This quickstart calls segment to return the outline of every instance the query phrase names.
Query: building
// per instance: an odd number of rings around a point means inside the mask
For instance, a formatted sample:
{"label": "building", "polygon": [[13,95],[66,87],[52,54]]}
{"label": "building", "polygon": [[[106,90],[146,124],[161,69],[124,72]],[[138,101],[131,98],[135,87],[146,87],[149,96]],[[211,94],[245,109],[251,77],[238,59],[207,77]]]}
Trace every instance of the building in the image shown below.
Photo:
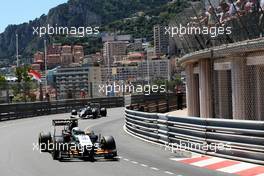
{"label": "building", "polygon": [[124,59],[116,62],[115,61],[115,65],[133,65],[138,63],[139,62],[146,60],[146,54],[143,52],[129,52],[127,56],[123,58]]}
{"label": "building", "polygon": [[126,56],[127,52],[127,45],[130,44],[126,41],[107,41],[109,42],[105,42],[103,48],[103,53],[104,63],[109,66],[111,66],[114,62],[122,60],[122,58]]}
{"label": "building", "polygon": [[55,82],[55,86],[57,90],[57,95],[59,99],[76,98],[80,98],[85,93],[86,97],[91,96],[96,97],[94,96],[99,96],[98,87],[100,83],[101,85],[101,68],[99,67],[69,67],[65,68],[61,67],[62,68],[57,68],[55,73],[53,73]]}
{"label": "building", "polygon": [[98,65],[98,64],[103,62],[103,57],[101,53],[99,52],[98,52],[94,54],[85,55],[82,61],[82,65],[90,66],[97,65]]}
{"label": "building", "polygon": [[61,63],[60,57],[61,53],[61,45],[49,45],[47,48],[47,67],[49,68],[53,68],[59,66]]}
{"label": "building", "polygon": [[44,70],[44,65],[45,67],[44,60],[44,53],[39,51],[35,53],[34,56],[33,64],[31,65],[32,69],[37,70]]}
{"label": "building", "polygon": [[169,46],[169,35],[167,34],[165,34],[165,27],[160,25],[156,25],[153,27],[154,41],[154,47],[155,53],[158,57],[159,56],[165,55],[170,52],[168,50]]}
{"label": "building", "polygon": [[146,60],[142,62],[138,62],[138,66],[137,77],[139,80],[149,80],[164,79],[168,79],[168,73],[169,71],[168,66],[170,66],[170,64],[168,64],[169,60],[161,59],[157,60]]}
{"label": "building", "polygon": [[[49,45],[47,49],[47,67],[50,68],[54,68],[58,66],[64,66],[66,67],[73,63],[79,63],[83,60],[84,56],[84,53],[83,46],[79,45],[69,46],[71,45],[66,45],[62,46],[59,44],[55,44],[53,45]],[[36,58],[40,57],[40,53],[38,51],[36,54]]]}
{"label": "building", "polygon": [[34,61],[35,63],[39,61],[44,61],[44,53],[39,51],[38,51],[34,54]]}
{"label": "building", "polygon": [[67,66],[71,64],[72,62],[73,64],[73,58],[72,47],[68,45],[64,45],[66,46],[62,46],[61,55],[61,59],[60,61],[62,66]]}
{"label": "building", "polygon": [[[102,82],[106,82],[110,80],[112,81],[114,80],[118,81],[122,80],[129,81],[133,81],[137,80],[137,76],[138,68],[137,66],[116,66],[111,68],[110,73],[108,72],[108,68],[106,67],[102,67],[101,70]],[[109,76],[109,80],[108,78]]]}
{"label": "building", "polygon": [[100,90],[99,86],[102,85],[102,79],[101,68],[99,67],[89,67],[89,71],[88,78],[90,87],[89,92],[90,97],[98,97],[105,96],[104,93],[100,92],[99,90]]}
{"label": "building", "polygon": [[89,68],[87,67],[70,67],[66,68],[58,68],[56,73],[54,74],[55,78],[55,83],[57,91],[57,95],[59,99],[75,98],[79,98],[80,96],[81,90],[85,90],[86,94],[88,94],[89,86],[89,75],[88,77],[89,72]]}
{"label": "building", "polygon": [[83,60],[84,56],[84,52],[83,47],[84,46],[76,45],[74,46],[73,47],[73,52],[72,50],[73,56],[73,62],[75,63],[79,63]]}
{"label": "building", "polygon": [[111,67],[109,73],[108,71],[108,67],[103,67],[101,68],[102,80],[104,82],[116,80],[124,80],[132,82],[139,81],[145,81],[159,79],[168,79],[168,72],[171,71],[167,68],[172,64],[168,64],[169,60],[161,59],[159,60],[152,60],[146,61],[148,60],[136,61],[132,61],[130,62],[134,64],[128,64],[120,66],[115,66]]}
{"label": "building", "polygon": [[122,35],[110,34],[106,34],[102,36],[102,42],[117,41],[125,41],[129,42],[132,41],[132,35]]}
{"label": "building", "polygon": [[128,51],[142,51],[143,49],[143,39],[139,38],[140,39],[134,39],[134,41],[128,45]]}

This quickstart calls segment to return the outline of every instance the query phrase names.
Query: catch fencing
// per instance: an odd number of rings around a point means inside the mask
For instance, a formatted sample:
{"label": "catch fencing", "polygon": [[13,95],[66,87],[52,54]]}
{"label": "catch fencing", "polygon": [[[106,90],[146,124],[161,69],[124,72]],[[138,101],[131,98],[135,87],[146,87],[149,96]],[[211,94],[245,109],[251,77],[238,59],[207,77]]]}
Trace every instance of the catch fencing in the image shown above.
{"label": "catch fencing", "polygon": [[185,107],[186,107],[186,94],[184,93],[165,93],[163,94],[152,94],[151,96],[147,95],[135,95],[131,96],[131,106],[130,106],[132,109],[141,111],[146,112],[159,112],[163,113],[175,110],[181,109]]}

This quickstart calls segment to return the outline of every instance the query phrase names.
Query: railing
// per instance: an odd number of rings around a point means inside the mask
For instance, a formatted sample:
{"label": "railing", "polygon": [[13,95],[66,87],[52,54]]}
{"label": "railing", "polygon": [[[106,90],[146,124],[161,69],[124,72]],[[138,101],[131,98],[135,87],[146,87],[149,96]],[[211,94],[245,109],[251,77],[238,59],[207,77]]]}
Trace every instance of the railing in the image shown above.
{"label": "railing", "polygon": [[127,131],[139,137],[155,142],[164,144],[167,147],[182,149],[186,149],[195,152],[232,159],[239,160],[261,164],[264,164],[264,121],[243,121],[237,120],[215,119],[206,119],[194,117],[179,117],[157,113],[151,113],[141,112],[128,109],[131,107],[126,107],[125,112],[125,126]]}
{"label": "railing", "polygon": [[171,93],[169,94],[162,94],[147,96],[149,95],[135,95],[131,97],[131,105],[129,108],[132,110],[136,110],[144,112],[160,112],[162,113],[171,111],[179,109],[181,109],[184,107],[186,107],[186,95],[183,93],[177,94]]}
{"label": "railing", "polygon": [[50,114],[64,113],[69,112],[73,109],[76,109],[84,107],[88,102],[99,103],[104,107],[108,108],[117,107],[122,107],[124,104],[124,98],[122,97],[107,97],[109,98],[105,98],[83,99],[73,99],[57,101],[43,102],[18,103],[14,104],[1,104],[0,107],[0,121],[3,120],[17,119],[20,118],[31,117]]}

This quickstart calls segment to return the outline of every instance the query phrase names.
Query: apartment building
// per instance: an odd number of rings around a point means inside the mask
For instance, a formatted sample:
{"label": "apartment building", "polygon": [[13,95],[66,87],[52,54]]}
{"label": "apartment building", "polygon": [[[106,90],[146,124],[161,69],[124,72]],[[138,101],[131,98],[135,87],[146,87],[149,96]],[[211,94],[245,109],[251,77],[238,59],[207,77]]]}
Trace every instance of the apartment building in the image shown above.
{"label": "apartment building", "polygon": [[166,54],[168,53],[169,41],[169,35],[167,34],[165,34],[165,27],[161,25],[156,25],[153,27],[154,41],[154,47],[155,53],[157,56],[161,56]]}

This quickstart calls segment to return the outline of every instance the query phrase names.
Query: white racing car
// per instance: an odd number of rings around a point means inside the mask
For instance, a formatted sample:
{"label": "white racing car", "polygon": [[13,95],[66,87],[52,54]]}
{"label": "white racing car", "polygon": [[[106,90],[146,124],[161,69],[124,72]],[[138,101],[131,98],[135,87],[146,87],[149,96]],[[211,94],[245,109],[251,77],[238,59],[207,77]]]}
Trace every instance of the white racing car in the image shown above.
{"label": "white racing car", "polygon": [[[42,151],[50,152],[54,160],[61,160],[69,158],[80,158],[80,159],[93,161],[97,157],[103,157],[108,159],[112,159],[116,157],[117,153],[115,141],[112,136],[107,136],[99,137],[92,132],[88,131],[84,131],[79,128],[77,119],[64,119],[60,120],[53,120],[52,123],[54,127],[54,133],[52,137],[50,133],[46,134],[42,133],[39,134],[39,146]],[[59,134],[56,133],[58,127],[64,127]]]}

